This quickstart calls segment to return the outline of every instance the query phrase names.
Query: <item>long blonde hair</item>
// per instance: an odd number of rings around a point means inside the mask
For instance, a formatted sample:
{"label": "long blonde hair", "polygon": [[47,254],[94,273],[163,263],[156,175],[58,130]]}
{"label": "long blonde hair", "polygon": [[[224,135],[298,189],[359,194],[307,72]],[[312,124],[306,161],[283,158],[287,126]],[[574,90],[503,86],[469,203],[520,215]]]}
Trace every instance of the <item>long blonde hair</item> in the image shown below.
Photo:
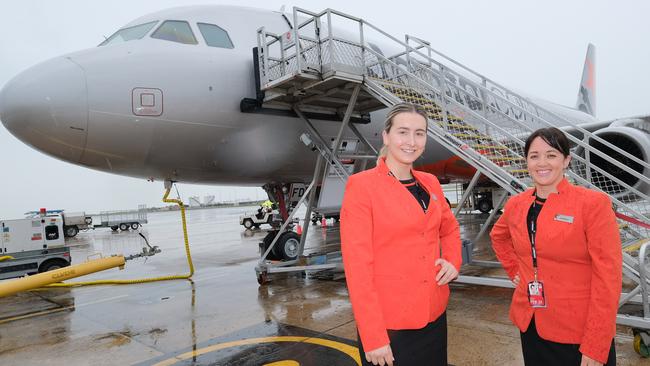
{"label": "long blonde hair", "polygon": [[[392,127],[394,117],[401,113],[415,113],[423,117],[428,122],[428,116],[426,110],[421,106],[416,104],[408,103],[400,103],[395,105],[388,111],[383,130],[387,133],[389,133]],[[377,161],[377,165],[383,156],[384,158],[387,153],[387,148],[384,144],[379,151],[379,155]]]}

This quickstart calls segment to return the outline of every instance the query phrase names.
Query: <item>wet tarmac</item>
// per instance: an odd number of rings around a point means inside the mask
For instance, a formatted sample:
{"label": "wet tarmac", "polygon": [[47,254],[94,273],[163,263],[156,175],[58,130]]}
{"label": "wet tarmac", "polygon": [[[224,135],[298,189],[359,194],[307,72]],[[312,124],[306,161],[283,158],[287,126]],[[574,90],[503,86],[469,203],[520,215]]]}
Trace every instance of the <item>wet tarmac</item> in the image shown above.
{"label": "wet tarmac", "polygon": [[[251,207],[188,210],[188,227],[192,256],[196,270],[192,279],[129,285],[96,286],[67,289],[46,289],[23,293],[0,299],[0,365],[271,365],[275,366],[318,365],[357,365],[355,326],[344,280],[324,280],[293,274],[274,276],[269,284],[260,287],[257,283],[254,268],[259,258],[258,243],[266,234],[265,230],[246,231],[238,223],[239,215]],[[448,310],[449,336],[449,362],[455,365],[522,365],[518,332],[508,319],[508,307],[512,290],[506,289],[454,284]],[[179,212],[161,212],[149,214],[149,223],[140,229],[152,244],[161,247],[162,253],[151,258],[129,261],[124,270],[113,269],[84,277],[79,280],[144,278],[188,273]],[[143,240],[134,232],[116,232],[100,229],[82,233],[67,242],[72,246],[73,262],[78,263],[94,253],[134,255],[142,250]],[[618,365],[650,365],[650,360],[641,359],[633,350],[631,331],[620,326],[617,340]],[[307,240],[308,249],[317,251],[325,244],[338,244],[338,226],[311,226]],[[463,237],[473,238],[478,230],[481,218],[469,216],[462,219]],[[480,241],[476,253],[482,259],[491,259],[485,241]],[[465,273],[477,273],[486,270],[467,267]]]}

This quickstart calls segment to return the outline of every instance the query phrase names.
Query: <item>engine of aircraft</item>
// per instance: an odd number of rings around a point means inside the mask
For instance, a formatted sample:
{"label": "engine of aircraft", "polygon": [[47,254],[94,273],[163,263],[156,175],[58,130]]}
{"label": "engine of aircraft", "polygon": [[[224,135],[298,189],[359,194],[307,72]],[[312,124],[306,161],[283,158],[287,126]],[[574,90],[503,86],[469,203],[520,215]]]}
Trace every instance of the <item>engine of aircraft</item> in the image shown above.
{"label": "engine of aircraft", "polygon": [[[646,162],[650,162],[650,123],[640,119],[617,120],[608,127],[597,130],[594,134],[630,154]],[[591,139],[590,145],[617,161],[615,163],[595,154],[588,154],[588,158],[594,165],[635,189],[645,194],[650,193],[650,186],[628,171],[633,170],[644,176],[650,176],[650,169],[629,158],[598,141]],[[593,171],[591,177],[592,182],[599,188],[608,193],[619,196],[626,195],[628,190],[620,184],[605,177],[597,171]],[[585,152],[583,148],[579,148],[575,151],[580,157],[585,157]]]}

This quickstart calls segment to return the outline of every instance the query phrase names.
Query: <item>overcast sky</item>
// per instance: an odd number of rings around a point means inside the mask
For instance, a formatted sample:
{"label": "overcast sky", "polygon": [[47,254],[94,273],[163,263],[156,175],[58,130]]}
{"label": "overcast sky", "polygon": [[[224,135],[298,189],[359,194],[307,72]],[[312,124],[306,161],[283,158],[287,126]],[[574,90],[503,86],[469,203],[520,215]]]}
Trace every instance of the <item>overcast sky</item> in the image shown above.
{"label": "overcast sky", "polygon": [[[587,43],[595,43],[597,50],[597,109],[599,118],[608,119],[650,113],[650,70],[650,25],[647,21],[650,5],[647,1],[564,0],[528,1],[514,0],[394,1],[388,2],[348,1],[296,1],[292,3],[272,0],[256,1],[214,1],[209,4],[233,4],[277,10],[284,4],[289,9],[296,6],[320,12],[325,6],[363,18],[401,39],[405,33],[429,40],[434,48],[496,81],[535,96],[570,106],[575,104]],[[0,87],[21,71],[39,62],[65,53],[93,47],[126,23],[145,14],[174,6],[200,4],[200,1],[145,0],[79,1],[67,0],[49,1],[7,0],[0,3]],[[98,212],[102,210],[132,208],[142,203],[152,206],[161,205],[162,184],[95,171],[56,160],[30,148],[12,136],[4,127],[0,127],[0,219],[20,218],[23,212],[41,207],[62,208],[72,211]],[[213,195],[219,200],[263,197],[261,189],[179,184],[182,197]]]}

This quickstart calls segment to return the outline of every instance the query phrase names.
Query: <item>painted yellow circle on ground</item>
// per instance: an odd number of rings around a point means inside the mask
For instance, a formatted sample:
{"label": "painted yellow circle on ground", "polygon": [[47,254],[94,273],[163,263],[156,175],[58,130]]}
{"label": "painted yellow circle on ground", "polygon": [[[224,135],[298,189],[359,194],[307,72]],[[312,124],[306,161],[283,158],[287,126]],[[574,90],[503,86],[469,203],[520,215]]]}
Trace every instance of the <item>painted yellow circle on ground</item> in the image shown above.
{"label": "painted yellow circle on ground", "polygon": [[[284,342],[296,342],[313,344],[323,346],[334,349],[344,353],[350,357],[360,366],[361,364],[358,348],[344,343],[319,338],[291,336],[277,336],[273,337],[266,337],[245,339],[217,344],[181,354],[174,357],[155,364],[154,366],[169,366],[181,361],[212,352],[232,347],[265,343]],[[283,364],[274,363],[269,365],[279,366]],[[285,364],[288,366],[291,364]]]}
{"label": "painted yellow circle on ground", "polygon": [[267,364],[263,365],[264,366],[299,366],[301,365],[297,362],[292,360],[283,360],[285,361],[280,361]]}

